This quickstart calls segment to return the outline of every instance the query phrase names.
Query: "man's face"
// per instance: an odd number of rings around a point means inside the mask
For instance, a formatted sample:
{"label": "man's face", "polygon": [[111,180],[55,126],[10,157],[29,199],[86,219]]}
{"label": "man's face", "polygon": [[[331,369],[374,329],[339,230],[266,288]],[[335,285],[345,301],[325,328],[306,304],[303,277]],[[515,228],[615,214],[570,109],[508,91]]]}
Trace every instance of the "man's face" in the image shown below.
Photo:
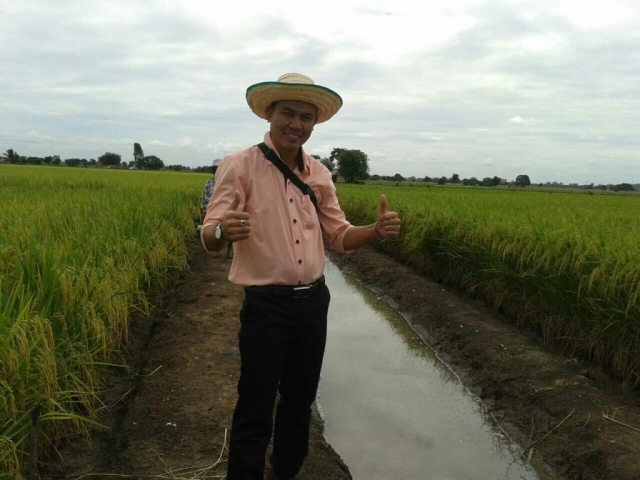
{"label": "man's face", "polygon": [[267,118],[270,123],[270,128],[271,138],[277,150],[283,154],[285,152],[297,152],[300,147],[308,140],[313,130],[315,124],[317,108],[313,105],[305,102],[297,101],[279,101],[270,106],[267,110]]}

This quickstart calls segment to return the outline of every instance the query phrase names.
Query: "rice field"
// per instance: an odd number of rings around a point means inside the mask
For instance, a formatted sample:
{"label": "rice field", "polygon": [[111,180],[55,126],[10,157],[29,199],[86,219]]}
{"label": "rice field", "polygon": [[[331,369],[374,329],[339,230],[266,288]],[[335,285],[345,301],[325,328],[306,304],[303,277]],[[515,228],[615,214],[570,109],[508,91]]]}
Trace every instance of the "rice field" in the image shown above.
{"label": "rice field", "polygon": [[149,311],[149,298],[187,268],[187,240],[195,234],[194,219],[199,216],[199,200],[207,175],[173,173],[14,166],[0,167],[0,347],[0,478],[18,478],[25,474],[32,412],[40,411],[37,431],[39,450],[44,450],[71,429],[82,432],[96,417],[104,369],[114,362],[120,364],[117,354],[127,337],[131,320]]}
{"label": "rice field", "polygon": [[393,187],[338,185],[341,205],[353,222],[369,222],[376,218],[380,194],[386,193],[390,210],[398,211],[404,223],[400,239],[379,245],[387,253],[415,269],[481,298],[485,303],[515,319],[519,325],[539,329],[546,341],[562,345],[570,355],[579,355],[610,369],[616,376],[636,387],[640,382],[640,196],[588,195],[525,191],[520,189],[503,190]]}
{"label": "rice field", "polygon": [[[105,369],[122,363],[118,355],[134,321],[149,312],[151,298],[187,269],[188,240],[194,236],[194,220],[199,214],[199,199],[207,174],[16,166],[0,165],[0,420],[0,478],[21,478],[28,468],[32,414],[38,412],[38,451],[44,451],[71,430],[82,432],[97,419]],[[400,212],[404,227],[399,239],[378,244],[389,255],[423,273],[470,292],[521,324],[540,330],[547,341],[563,345],[569,354],[581,355],[607,367],[630,385],[640,384],[640,198],[631,196],[556,194],[518,190],[500,190],[337,185],[342,208],[354,225],[374,221],[381,193],[387,194],[390,209]]]}

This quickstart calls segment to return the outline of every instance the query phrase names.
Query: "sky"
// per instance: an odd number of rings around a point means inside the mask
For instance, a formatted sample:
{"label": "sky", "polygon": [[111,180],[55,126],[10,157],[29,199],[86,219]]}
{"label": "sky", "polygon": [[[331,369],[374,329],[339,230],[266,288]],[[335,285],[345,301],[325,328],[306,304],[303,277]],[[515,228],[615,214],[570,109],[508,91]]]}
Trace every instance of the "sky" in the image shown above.
{"label": "sky", "polygon": [[526,173],[533,183],[556,182],[585,184],[640,183],[640,2],[633,0],[328,0],[309,2],[235,0],[230,2],[158,0],[123,1],[65,0],[0,0],[0,154],[10,148],[25,156],[59,155],[64,158],[97,158],[107,151],[121,154],[124,161],[133,160],[133,143],[140,143],[145,154],[159,156],[166,165],[203,166],[234,151],[260,142],[269,125],[249,110],[244,95],[250,84],[275,80],[283,73],[300,72],[342,95],[344,106],[330,121],[317,125],[304,151],[327,158],[334,148],[359,149],[368,155],[371,174],[413,176],[499,177],[509,180]]}

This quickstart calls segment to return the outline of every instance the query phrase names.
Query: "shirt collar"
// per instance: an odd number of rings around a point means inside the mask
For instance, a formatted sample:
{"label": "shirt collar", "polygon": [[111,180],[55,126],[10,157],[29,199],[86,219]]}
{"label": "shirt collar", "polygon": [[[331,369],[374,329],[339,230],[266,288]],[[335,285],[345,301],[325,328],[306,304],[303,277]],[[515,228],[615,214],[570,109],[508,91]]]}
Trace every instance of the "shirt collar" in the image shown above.
{"label": "shirt collar", "polygon": [[[300,155],[302,159],[302,166],[298,162],[298,168],[300,172],[306,174],[306,175],[310,174],[310,162],[311,160],[301,146],[300,151]],[[280,158],[281,158],[279,153],[275,147],[272,141],[270,136],[270,132],[266,132],[264,136],[264,142],[269,148],[277,153]]]}

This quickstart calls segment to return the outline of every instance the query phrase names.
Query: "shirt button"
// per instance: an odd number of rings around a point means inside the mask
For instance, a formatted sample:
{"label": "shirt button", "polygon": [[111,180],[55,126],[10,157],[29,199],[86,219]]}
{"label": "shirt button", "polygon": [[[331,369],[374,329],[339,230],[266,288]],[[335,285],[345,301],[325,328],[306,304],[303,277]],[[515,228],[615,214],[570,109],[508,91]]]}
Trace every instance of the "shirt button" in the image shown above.
{"label": "shirt button", "polygon": [[301,264],[302,264],[302,260],[298,260],[298,263]]}
{"label": "shirt button", "polygon": [[296,240],[296,244],[300,244],[300,240]]}
{"label": "shirt button", "polygon": [[297,223],[297,219],[293,219],[293,223],[296,224]]}
{"label": "shirt button", "polygon": [[293,198],[290,198],[290,203],[293,203]]}

